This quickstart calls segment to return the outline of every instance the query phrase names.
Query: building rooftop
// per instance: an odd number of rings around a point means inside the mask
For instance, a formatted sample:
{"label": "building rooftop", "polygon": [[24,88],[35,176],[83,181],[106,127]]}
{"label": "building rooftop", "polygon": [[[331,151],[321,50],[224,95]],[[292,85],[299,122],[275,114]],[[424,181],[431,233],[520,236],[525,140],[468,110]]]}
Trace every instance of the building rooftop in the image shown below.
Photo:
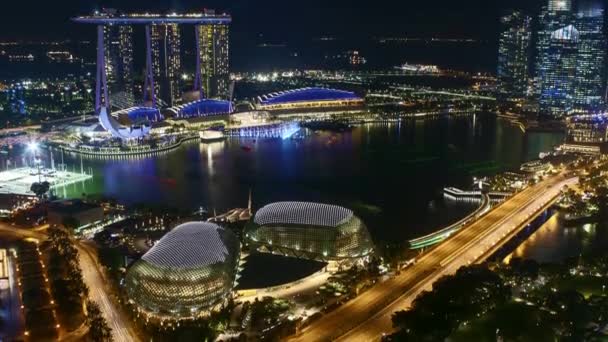
{"label": "building rooftop", "polygon": [[315,88],[304,88],[273,93],[261,96],[259,99],[262,105],[267,105],[298,102],[324,101],[347,100],[357,100],[361,98],[353,92],[326,88],[313,87]]}
{"label": "building rooftop", "polygon": [[182,118],[199,117],[209,116],[221,114],[226,114],[232,112],[232,103],[229,101],[221,100],[204,99],[169,108],[169,110],[177,116]]}
{"label": "building rooftop", "polygon": [[213,11],[205,11],[198,13],[172,13],[168,14],[150,13],[120,13],[97,12],[91,15],[72,18],[73,22],[84,24],[93,24],[100,25],[109,24],[126,25],[141,24],[145,25],[156,24],[192,24],[196,25],[203,24],[227,24],[231,23],[232,19],[230,15],[225,13],[217,14]]}
{"label": "building rooftop", "polygon": [[259,225],[288,224],[328,227],[336,227],[350,220],[354,215],[351,210],[338,206],[325,204],[305,202],[277,202],[266,206],[257,211],[254,222]]}
{"label": "building rooftop", "polygon": [[225,236],[226,231],[219,226],[211,223],[203,222],[190,222],[178,226],[162,237],[147,253],[142,256],[142,260],[159,267],[164,268],[181,269],[202,267],[225,262],[230,254],[228,246],[226,245]]}

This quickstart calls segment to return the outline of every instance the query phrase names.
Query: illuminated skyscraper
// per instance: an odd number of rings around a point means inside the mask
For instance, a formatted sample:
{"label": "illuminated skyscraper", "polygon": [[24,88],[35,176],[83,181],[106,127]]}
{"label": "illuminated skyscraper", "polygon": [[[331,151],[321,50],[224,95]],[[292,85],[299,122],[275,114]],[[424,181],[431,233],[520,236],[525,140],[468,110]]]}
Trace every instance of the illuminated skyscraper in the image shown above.
{"label": "illuminated skyscraper", "polygon": [[123,109],[134,105],[134,69],[133,30],[132,26],[118,25],[111,25],[104,25],[104,34],[107,81],[110,95],[110,102],[112,106]]}
{"label": "illuminated skyscraper", "polygon": [[205,97],[210,98],[214,98],[229,99],[230,95],[229,60],[229,24],[211,24],[209,25],[200,25],[196,27],[199,61],[199,68],[197,78],[200,78],[201,86]]}
{"label": "illuminated skyscraper", "polygon": [[555,118],[562,117],[572,112],[574,103],[574,96],[576,85],[576,75],[577,67],[578,49],[580,38],[580,33],[572,24],[552,32],[546,53],[546,67],[542,75],[541,82],[540,108],[542,113],[549,115]]}
{"label": "illuminated skyscraper", "polygon": [[499,43],[498,68],[497,72],[498,80],[498,97],[504,101],[522,100],[526,97],[528,85],[528,74],[531,36],[531,18],[517,11],[501,18],[501,22],[503,26]]}
{"label": "illuminated skyscraper", "polygon": [[156,96],[164,105],[174,106],[181,100],[182,90],[181,78],[182,72],[181,42],[180,27],[178,24],[156,24],[151,26],[152,69],[155,81],[154,85]]}
{"label": "illuminated skyscraper", "polygon": [[606,37],[604,33],[604,5],[599,1],[590,0],[584,1],[579,1],[576,16],[576,26],[580,35],[574,93],[574,111],[584,113],[602,110],[604,105],[605,89]]}
{"label": "illuminated skyscraper", "polygon": [[577,45],[579,37],[578,31],[574,27],[574,18],[572,14],[571,2],[567,0],[550,0],[548,6],[544,7],[541,13],[539,22],[540,28],[537,39],[536,82],[536,88],[539,99],[541,113],[555,117],[560,117],[568,114],[572,109],[574,83],[576,70],[575,66],[576,62]]}

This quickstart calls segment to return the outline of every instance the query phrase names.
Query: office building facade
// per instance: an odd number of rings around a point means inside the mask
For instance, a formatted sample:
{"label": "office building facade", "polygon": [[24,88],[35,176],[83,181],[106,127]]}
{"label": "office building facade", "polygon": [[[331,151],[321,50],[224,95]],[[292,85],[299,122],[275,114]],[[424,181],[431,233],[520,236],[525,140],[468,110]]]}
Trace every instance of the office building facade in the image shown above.
{"label": "office building facade", "polygon": [[531,18],[517,11],[501,18],[502,29],[499,44],[499,55],[497,71],[497,78],[498,98],[502,101],[520,101],[527,97],[528,89],[529,67],[529,61],[531,41]]}
{"label": "office building facade", "polygon": [[580,0],[578,6],[575,21],[580,36],[579,40],[574,96],[573,111],[579,113],[587,113],[600,111],[604,108],[605,100],[606,46],[606,37],[604,33],[604,7],[601,1],[588,1]]}

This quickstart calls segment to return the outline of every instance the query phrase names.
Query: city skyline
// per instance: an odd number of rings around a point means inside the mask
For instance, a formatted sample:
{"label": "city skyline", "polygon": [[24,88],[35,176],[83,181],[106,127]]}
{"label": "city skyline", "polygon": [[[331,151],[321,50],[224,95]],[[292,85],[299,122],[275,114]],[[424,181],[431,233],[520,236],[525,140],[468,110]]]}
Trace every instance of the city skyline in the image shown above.
{"label": "city skyline", "polygon": [[209,0],[203,9],[197,0],[66,0],[59,4],[24,0],[0,6],[0,29],[13,37],[0,39],[0,279],[4,285],[0,290],[0,339],[31,341],[263,341],[529,341],[540,340],[597,341],[608,338],[608,223],[608,122],[605,0],[515,0],[505,4],[484,0],[377,1],[311,0],[302,5],[276,0]]}

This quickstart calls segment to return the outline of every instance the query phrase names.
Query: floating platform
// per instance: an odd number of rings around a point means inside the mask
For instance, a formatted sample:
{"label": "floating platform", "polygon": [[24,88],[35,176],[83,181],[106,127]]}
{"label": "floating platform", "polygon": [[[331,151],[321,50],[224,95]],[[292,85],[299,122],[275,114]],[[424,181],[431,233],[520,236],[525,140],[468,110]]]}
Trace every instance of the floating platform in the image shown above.
{"label": "floating platform", "polygon": [[34,195],[30,189],[32,184],[41,181],[46,181],[50,183],[52,189],[92,179],[92,175],[67,171],[44,169],[39,170],[35,168],[24,167],[0,172],[0,194]]}

